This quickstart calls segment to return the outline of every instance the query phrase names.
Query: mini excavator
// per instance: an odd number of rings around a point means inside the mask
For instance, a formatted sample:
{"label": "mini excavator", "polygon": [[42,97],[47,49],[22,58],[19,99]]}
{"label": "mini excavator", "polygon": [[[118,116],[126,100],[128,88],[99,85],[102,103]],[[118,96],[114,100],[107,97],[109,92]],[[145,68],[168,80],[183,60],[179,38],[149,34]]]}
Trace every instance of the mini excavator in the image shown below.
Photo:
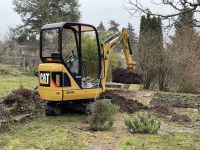
{"label": "mini excavator", "polygon": [[[136,64],[132,59],[132,52],[130,46],[129,40],[128,29],[124,29],[120,32],[109,38],[100,44],[97,30],[94,26],[87,24],[68,22],[63,22],[59,23],[56,23],[44,25],[41,29],[40,36],[40,58],[42,63],[39,66],[39,82],[38,91],[41,99],[47,101],[46,108],[46,115],[58,115],[62,112],[60,106],[71,103],[78,105],[73,105],[73,107],[79,107],[80,104],[86,104],[92,101],[100,96],[106,89],[106,78],[108,70],[109,60],[109,55],[112,49],[117,45],[121,43],[123,47],[123,50],[125,57],[127,65],[127,69],[134,73],[135,72]],[[90,42],[86,41],[88,36],[93,37],[94,40]],[[92,48],[92,52],[87,50]]]}

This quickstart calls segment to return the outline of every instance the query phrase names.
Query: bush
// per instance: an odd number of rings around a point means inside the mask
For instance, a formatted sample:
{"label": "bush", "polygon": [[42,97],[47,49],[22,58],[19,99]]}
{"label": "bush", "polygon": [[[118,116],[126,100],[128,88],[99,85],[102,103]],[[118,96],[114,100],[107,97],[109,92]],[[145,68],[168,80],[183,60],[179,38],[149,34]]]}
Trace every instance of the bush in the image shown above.
{"label": "bush", "polygon": [[30,68],[32,67],[28,68],[31,69],[29,71],[31,75],[38,77],[39,72],[37,68],[34,67]]}
{"label": "bush", "polygon": [[88,121],[91,129],[94,130],[105,130],[110,129],[113,125],[114,121],[114,117],[118,111],[119,109],[118,107],[112,104],[110,100],[104,99],[106,100],[100,100],[95,102],[91,105],[90,105],[89,109],[90,111],[90,115],[88,117]]}
{"label": "bush", "polygon": [[133,118],[126,118],[124,121],[125,124],[128,130],[132,133],[147,133],[152,134],[157,133],[157,132],[160,128],[161,122],[149,113],[145,112],[141,112],[137,113],[134,117],[133,115]]}

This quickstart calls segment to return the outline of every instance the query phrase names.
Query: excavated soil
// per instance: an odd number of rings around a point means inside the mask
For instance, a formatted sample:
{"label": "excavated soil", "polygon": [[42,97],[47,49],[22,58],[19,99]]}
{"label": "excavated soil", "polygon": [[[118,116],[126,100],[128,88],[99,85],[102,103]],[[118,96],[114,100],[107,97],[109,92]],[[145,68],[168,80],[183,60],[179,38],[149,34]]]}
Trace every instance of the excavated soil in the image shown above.
{"label": "excavated soil", "polygon": [[155,106],[151,108],[151,110],[157,113],[158,113],[165,115],[172,115],[173,113],[172,109],[168,107],[162,106]]}
{"label": "excavated soil", "polygon": [[122,112],[133,113],[137,111],[145,110],[149,110],[149,109],[158,114],[162,117],[170,121],[175,122],[190,122],[191,120],[191,118],[190,118],[186,115],[177,114],[174,112],[172,107],[168,105],[164,105],[159,103],[159,105],[152,106],[151,108],[148,107],[139,102],[138,101],[136,98],[137,97],[137,93],[130,91],[123,90],[119,89],[114,89],[116,90],[108,90],[99,97],[102,99],[111,99],[111,101],[112,103],[117,105],[120,107],[120,111]]}
{"label": "excavated soil", "polygon": [[36,113],[42,110],[44,105],[43,101],[41,101],[39,96],[38,92],[27,89],[18,89],[9,94],[5,97],[3,99],[3,104],[7,107],[11,107],[15,106],[16,108],[16,113],[19,114]]}
{"label": "excavated soil", "polygon": [[133,113],[137,111],[143,110],[147,110],[148,108],[149,107],[145,106],[141,103],[140,103],[136,100],[133,98],[137,95],[134,92],[122,90],[107,90],[107,91],[103,93],[100,97],[100,99],[111,99],[111,102],[114,104],[118,105],[120,107],[120,111],[122,112]]}
{"label": "excavated soil", "polygon": [[155,106],[151,108],[152,111],[159,114],[164,118],[170,121],[175,122],[190,122],[192,121],[191,118],[186,115],[176,114],[171,107],[161,105],[159,106]]}
{"label": "excavated soil", "polygon": [[142,74],[138,74],[133,72],[126,69],[121,68],[117,68],[113,70],[112,73],[112,81],[114,82],[128,84],[141,84],[143,80],[142,78]]}

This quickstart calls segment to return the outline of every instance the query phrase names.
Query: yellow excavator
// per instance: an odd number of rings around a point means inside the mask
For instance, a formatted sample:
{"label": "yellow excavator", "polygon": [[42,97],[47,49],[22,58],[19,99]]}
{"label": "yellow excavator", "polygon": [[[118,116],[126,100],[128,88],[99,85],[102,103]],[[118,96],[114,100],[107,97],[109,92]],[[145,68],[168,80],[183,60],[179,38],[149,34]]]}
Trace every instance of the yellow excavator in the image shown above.
{"label": "yellow excavator", "polygon": [[[59,23],[56,23],[44,25],[41,29],[40,36],[40,58],[42,63],[39,66],[39,82],[38,91],[41,99],[47,101],[46,108],[46,115],[59,115],[61,111],[60,106],[63,105],[72,103],[75,104],[71,107],[80,107],[80,103],[84,105],[99,97],[106,89],[106,78],[108,70],[109,60],[109,55],[112,49],[117,45],[121,43],[122,44],[128,70],[135,71],[135,63],[132,59],[132,53],[130,48],[128,30],[124,28],[122,31],[104,41],[102,44],[100,44],[97,30],[94,26],[87,24],[68,22],[63,22]],[[92,37],[93,40],[88,41],[88,37]],[[87,50],[92,48],[92,52]]]}

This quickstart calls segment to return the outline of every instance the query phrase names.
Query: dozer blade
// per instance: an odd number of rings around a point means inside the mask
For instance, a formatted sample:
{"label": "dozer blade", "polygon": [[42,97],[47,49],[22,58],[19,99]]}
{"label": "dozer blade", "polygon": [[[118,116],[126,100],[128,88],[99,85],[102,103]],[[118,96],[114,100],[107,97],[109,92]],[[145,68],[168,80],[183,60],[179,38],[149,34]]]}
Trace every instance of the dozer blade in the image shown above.
{"label": "dozer blade", "polygon": [[142,84],[143,82],[143,75],[141,74],[136,73],[132,71],[122,68],[117,68],[113,70],[112,73],[112,81],[114,82],[126,84]]}

